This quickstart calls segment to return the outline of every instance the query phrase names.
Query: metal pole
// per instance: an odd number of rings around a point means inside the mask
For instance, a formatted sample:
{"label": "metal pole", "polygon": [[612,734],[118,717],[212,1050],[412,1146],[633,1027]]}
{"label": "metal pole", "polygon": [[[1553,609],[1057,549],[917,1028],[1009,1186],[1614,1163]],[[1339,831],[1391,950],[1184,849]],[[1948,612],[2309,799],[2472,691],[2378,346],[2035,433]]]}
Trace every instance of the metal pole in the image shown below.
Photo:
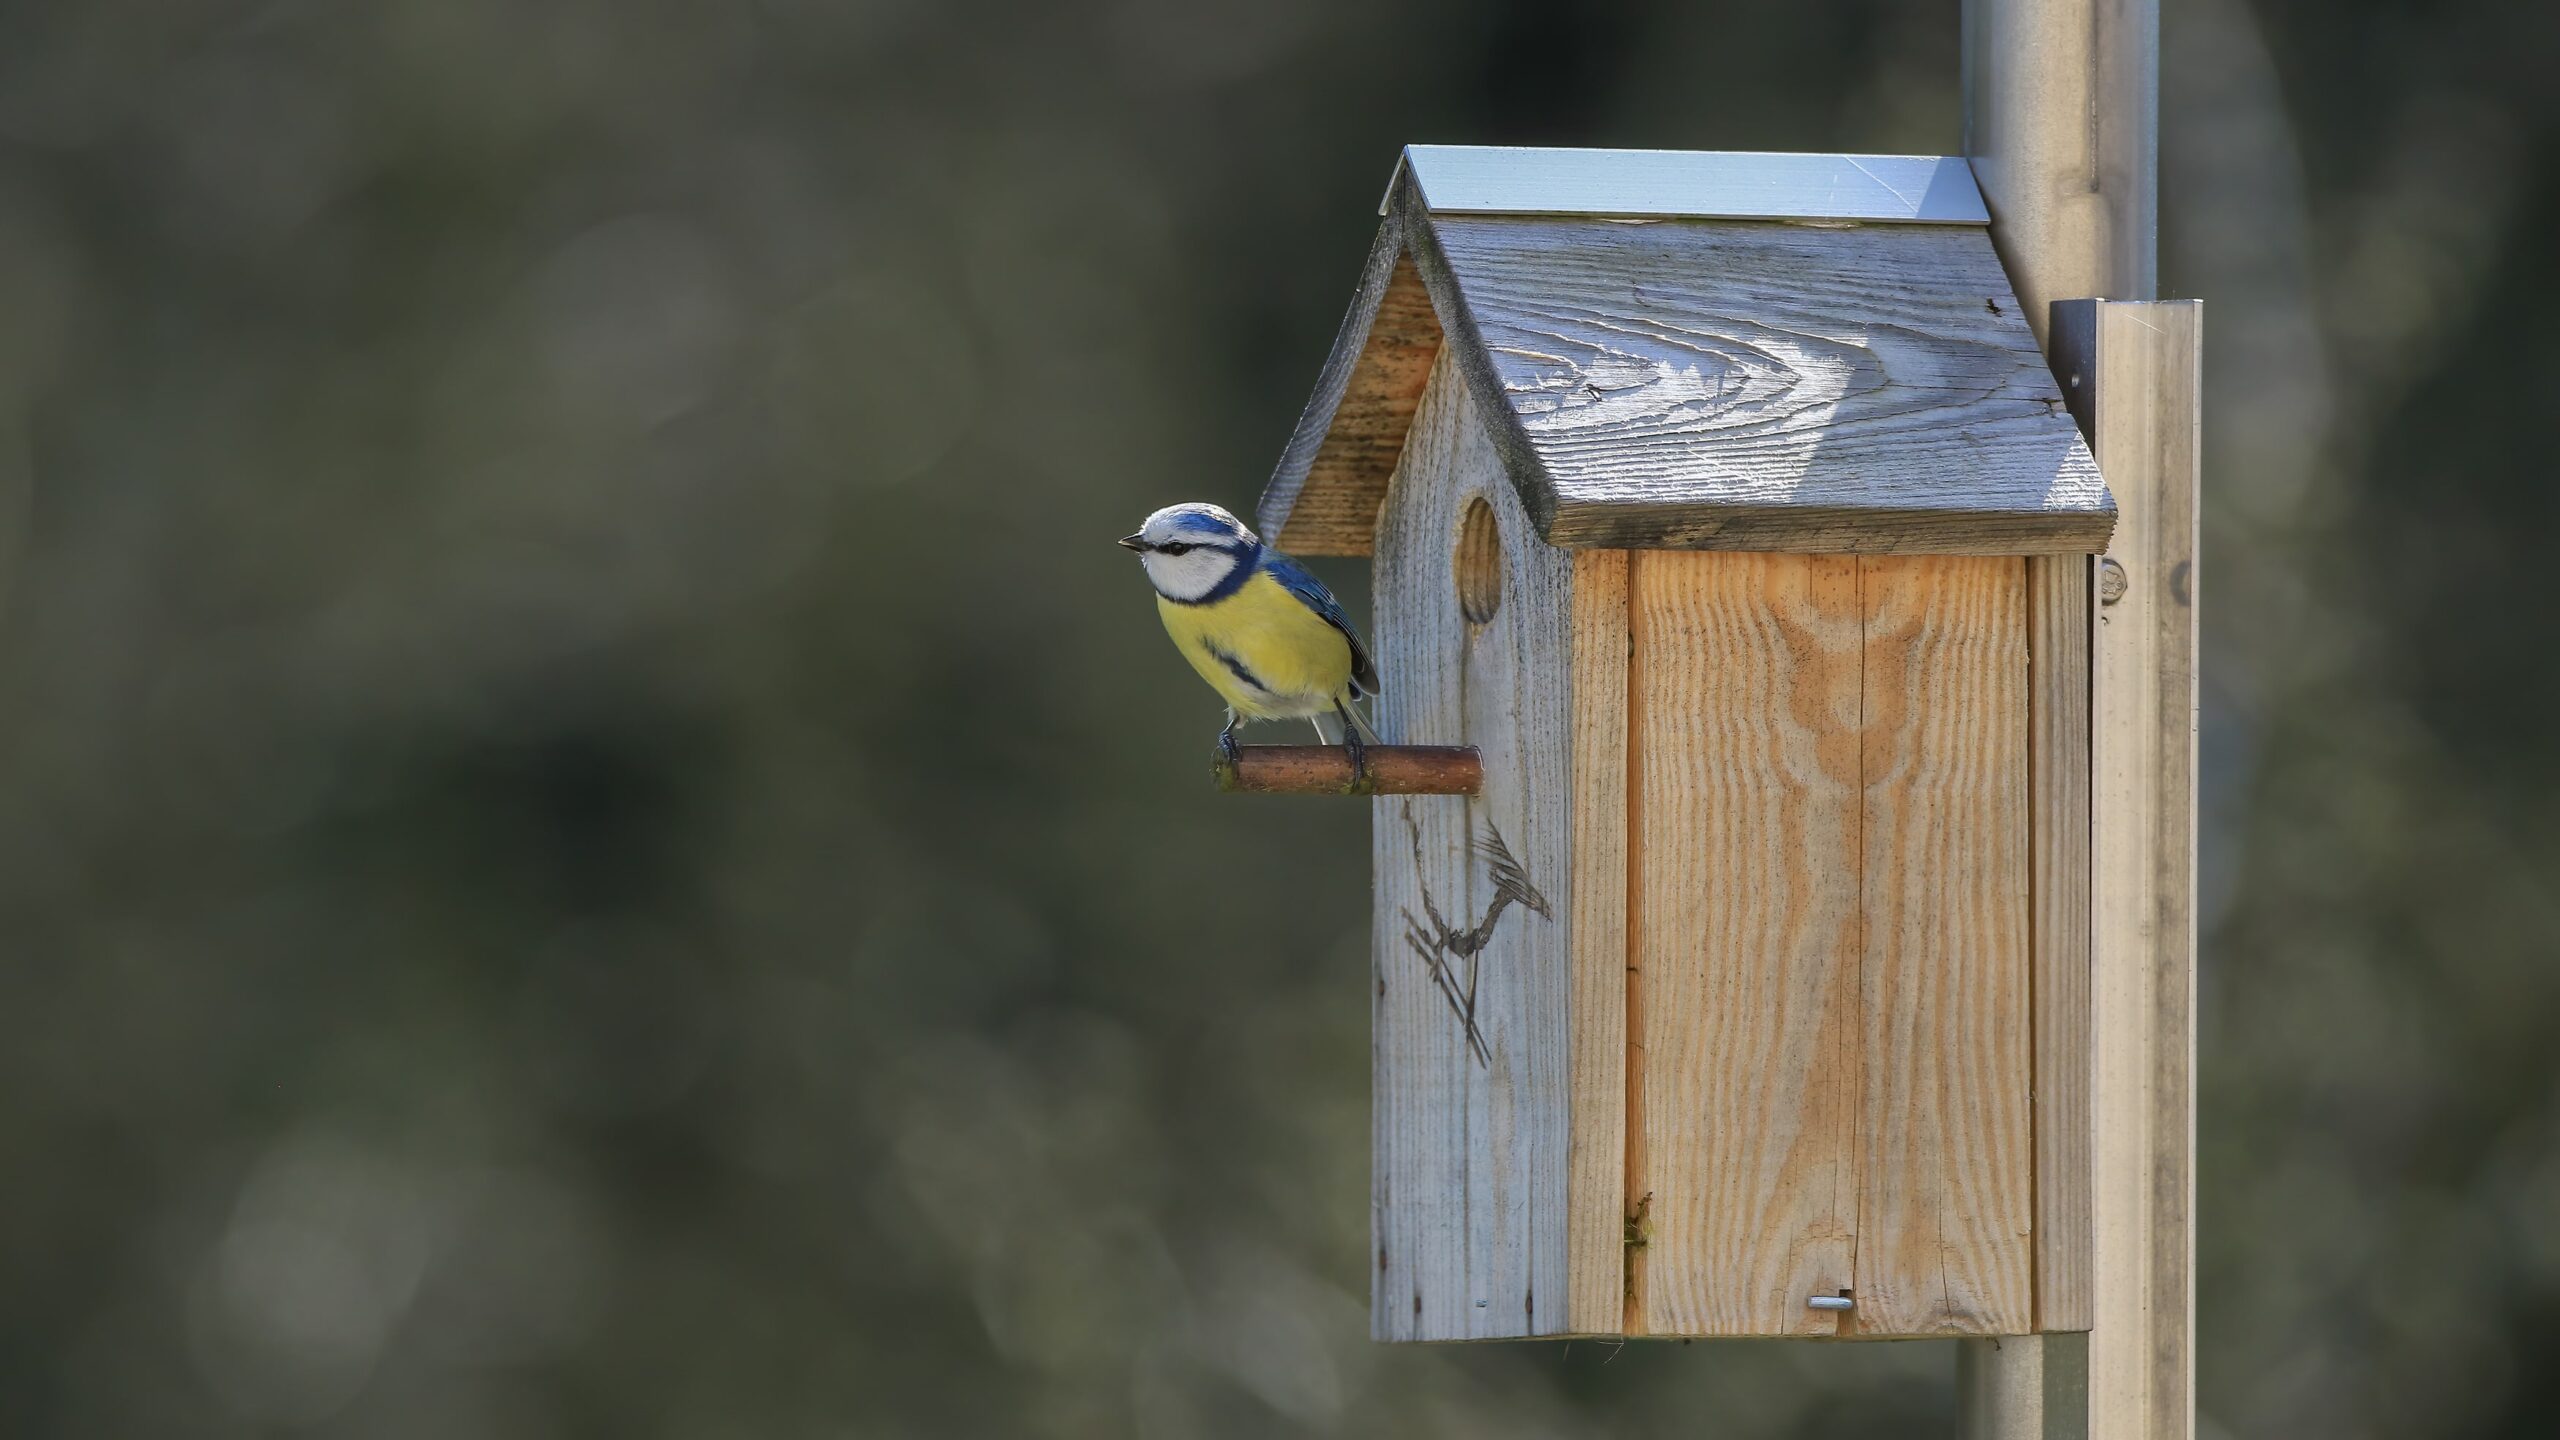
{"label": "metal pole", "polygon": [[2036,333],[2045,336],[2050,301],[2083,298],[2150,300],[2156,295],[2158,0],[1965,0],[1962,12],[1965,146],[1993,217],[1992,235]]}
{"label": "metal pole", "polygon": [[[2157,289],[2158,0],[1963,0],[1964,144],[1993,217],[1992,236],[2038,338],[2051,346],[2051,302],[2074,299],[2151,300]],[[2095,1127],[2118,1142],[2097,1146],[2091,1189],[2100,1215],[2094,1257],[2095,1328],[2089,1333],[1964,1342],[1959,1368],[1961,1433],[1978,1440],[2182,1440],[2192,1434],[2190,1284],[2157,1284],[2158,1251],[2146,1240],[2147,1196],[2169,1176],[2191,1180],[2191,1110],[2184,1130],[2154,1112],[2158,1094],[2124,1084],[2125,1064],[2100,1065],[2091,1089]],[[2116,981],[2141,981],[2189,961],[2119,937],[2099,936],[2097,965],[2143,968]],[[2158,1053],[2143,1058],[2176,1068],[2168,1037],[2145,1031],[2136,1043]],[[2131,700],[2101,693],[2098,709]],[[2178,1105],[2186,1106],[2193,1087],[2179,1085]],[[2182,1210],[2176,1244],[2186,1246]]]}

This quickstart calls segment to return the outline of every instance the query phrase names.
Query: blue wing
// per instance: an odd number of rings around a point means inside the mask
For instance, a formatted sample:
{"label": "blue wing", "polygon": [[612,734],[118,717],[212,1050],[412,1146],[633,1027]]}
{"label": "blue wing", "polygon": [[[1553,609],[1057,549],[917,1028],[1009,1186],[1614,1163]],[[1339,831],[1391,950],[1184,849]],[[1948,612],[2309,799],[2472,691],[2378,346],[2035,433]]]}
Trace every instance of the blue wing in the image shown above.
{"label": "blue wing", "polygon": [[1316,577],[1291,558],[1266,546],[1261,552],[1260,567],[1289,592],[1344,635],[1349,644],[1355,696],[1379,694],[1382,687],[1370,653],[1337,600]]}

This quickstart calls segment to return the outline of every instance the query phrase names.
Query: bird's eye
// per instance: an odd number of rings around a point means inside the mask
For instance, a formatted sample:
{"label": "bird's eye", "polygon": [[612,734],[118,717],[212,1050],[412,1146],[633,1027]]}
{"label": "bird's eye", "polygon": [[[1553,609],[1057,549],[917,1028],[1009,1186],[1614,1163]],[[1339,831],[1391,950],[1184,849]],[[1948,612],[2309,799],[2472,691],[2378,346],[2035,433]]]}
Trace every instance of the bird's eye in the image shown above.
{"label": "bird's eye", "polygon": [[1173,542],[1156,546],[1158,553],[1175,556],[1186,554],[1195,547],[1189,543]]}

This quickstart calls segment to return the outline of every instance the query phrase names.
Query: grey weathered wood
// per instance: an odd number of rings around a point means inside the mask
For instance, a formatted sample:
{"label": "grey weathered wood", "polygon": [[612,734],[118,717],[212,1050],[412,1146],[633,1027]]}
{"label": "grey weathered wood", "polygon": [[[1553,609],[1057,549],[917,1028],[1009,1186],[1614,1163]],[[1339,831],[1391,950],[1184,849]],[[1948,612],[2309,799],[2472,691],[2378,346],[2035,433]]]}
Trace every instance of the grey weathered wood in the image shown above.
{"label": "grey weathered wood", "polygon": [[1903,225],[1829,230],[1745,222],[1677,221],[1638,225],[1579,220],[1429,217],[1407,188],[1401,215],[1422,277],[1534,519],[1551,543],[1579,546],[1885,553],[2084,553],[2102,547],[2115,511],[1982,231]]}
{"label": "grey weathered wood", "polygon": [[2193,1434],[2194,956],[2196,637],[2201,306],[2196,302],[2075,302],[2054,306],[2055,368],[2084,400],[2095,447],[2124,505],[2124,520],[2102,564],[2119,568],[2126,583],[2114,601],[2102,582],[2092,643],[2094,788],[2092,1029],[2094,1033],[2093,1266],[2087,1409],[2092,1440],[2181,1440]]}
{"label": "grey weathered wood", "polygon": [[1358,554],[1420,366],[1444,343],[1467,380],[1538,534],[1572,548],[1657,548],[1880,553],[2091,553],[2103,546],[2115,514],[2094,462],[2069,417],[1984,230],[1956,225],[1805,226],[1761,221],[1604,219],[1435,214],[1409,171],[1402,177],[1351,314],[1261,505],[1262,527],[1291,549]]}
{"label": "grey weathered wood", "polygon": [[1439,322],[1402,246],[1402,222],[1389,217],[1375,239],[1357,291],[1312,395],[1266,488],[1257,513],[1262,532],[1284,551],[1295,554],[1367,555],[1385,491],[1440,344]]}
{"label": "grey weathered wood", "polygon": [[1439,213],[1581,214],[1632,217],[1816,220],[1987,225],[1990,218],[1969,168],[1960,158],[1924,156],[1414,145],[1404,150],[1398,174],[1412,176],[1430,209]]}
{"label": "grey weathered wood", "polygon": [[[1483,754],[1484,784],[1479,796],[1382,799],[1375,804],[1373,1132],[1374,1333],[1383,1340],[1441,1340],[1600,1332],[1616,1328],[1614,1307],[1587,1314],[1620,1263],[1613,1194],[1582,1187],[1586,1202],[1610,1206],[1598,1222],[1573,1223],[1576,1054],[1621,1043],[1623,1014],[1581,969],[1623,966],[1623,930],[1594,924],[1591,945],[1577,934],[1578,908],[1625,889],[1574,875],[1575,556],[1536,542],[1462,384],[1443,366],[1428,385],[1380,522],[1375,567],[1381,672],[1391,676],[1378,711],[1385,737],[1406,744],[1472,744]],[[1411,934],[1477,928],[1497,900],[1495,846],[1513,858],[1537,901],[1507,904],[1479,953],[1440,957],[1461,987],[1472,977],[1478,1045]],[[1462,519],[1472,504],[1488,504],[1500,534],[1501,602],[1484,624],[1470,623],[1460,609],[1453,564]]]}

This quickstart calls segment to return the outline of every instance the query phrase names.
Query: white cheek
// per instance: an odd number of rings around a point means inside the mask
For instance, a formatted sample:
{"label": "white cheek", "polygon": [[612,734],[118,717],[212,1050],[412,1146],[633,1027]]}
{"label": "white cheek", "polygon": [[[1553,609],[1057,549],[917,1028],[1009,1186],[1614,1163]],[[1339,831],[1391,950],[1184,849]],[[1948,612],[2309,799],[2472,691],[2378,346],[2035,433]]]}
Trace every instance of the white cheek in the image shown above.
{"label": "white cheek", "polygon": [[1143,557],[1143,563],[1151,581],[1159,592],[1178,600],[1196,599],[1213,589],[1223,580],[1236,562],[1235,558],[1219,551],[1203,550],[1180,556],[1151,553]]}

